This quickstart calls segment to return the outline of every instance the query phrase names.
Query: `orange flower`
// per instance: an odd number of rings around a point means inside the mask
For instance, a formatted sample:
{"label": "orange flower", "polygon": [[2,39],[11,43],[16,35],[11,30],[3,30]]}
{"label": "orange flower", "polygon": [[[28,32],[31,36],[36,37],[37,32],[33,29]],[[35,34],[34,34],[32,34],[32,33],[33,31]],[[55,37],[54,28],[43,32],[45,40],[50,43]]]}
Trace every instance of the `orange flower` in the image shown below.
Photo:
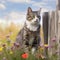
{"label": "orange flower", "polygon": [[27,57],[28,59],[28,53],[24,53],[23,55],[22,53],[22,58],[26,59]]}

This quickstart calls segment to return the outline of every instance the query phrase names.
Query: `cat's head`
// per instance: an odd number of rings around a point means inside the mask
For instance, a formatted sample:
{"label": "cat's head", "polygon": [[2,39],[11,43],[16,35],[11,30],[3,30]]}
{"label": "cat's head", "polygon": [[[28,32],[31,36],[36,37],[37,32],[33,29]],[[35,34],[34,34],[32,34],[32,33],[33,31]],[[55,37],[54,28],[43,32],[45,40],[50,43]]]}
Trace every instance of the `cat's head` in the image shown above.
{"label": "cat's head", "polygon": [[39,24],[40,20],[41,16],[40,18],[40,13],[41,9],[40,9],[37,11],[33,11],[30,6],[29,8],[28,6],[27,13],[26,19],[27,18],[26,20],[28,21],[33,25]]}

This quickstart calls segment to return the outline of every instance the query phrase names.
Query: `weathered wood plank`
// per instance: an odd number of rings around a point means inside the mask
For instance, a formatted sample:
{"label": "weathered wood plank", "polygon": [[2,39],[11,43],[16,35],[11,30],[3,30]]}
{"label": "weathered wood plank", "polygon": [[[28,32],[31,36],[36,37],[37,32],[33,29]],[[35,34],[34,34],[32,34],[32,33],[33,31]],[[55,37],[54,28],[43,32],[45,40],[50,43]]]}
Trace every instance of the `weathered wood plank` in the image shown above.
{"label": "weathered wood plank", "polygon": [[[52,46],[53,44],[52,40],[51,40],[54,36],[55,38],[55,13],[56,12],[53,11],[49,12],[49,21],[48,34],[48,42],[49,46]],[[50,55],[54,52],[52,48],[49,48],[48,50]]]}
{"label": "weathered wood plank", "polygon": [[[48,44],[48,21],[49,19],[48,12],[44,12],[42,18],[43,16],[43,27],[44,39],[44,44]],[[44,54],[47,58],[48,49],[46,48],[44,48]]]}
{"label": "weathered wood plank", "polygon": [[47,44],[48,44],[48,19],[49,21],[48,16],[48,12],[44,12],[43,15],[43,26],[44,38],[44,43]]}
{"label": "weathered wood plank", "polygon": [[58,54],[59,56],[58,55],[59,59],[60,60],[60,9],[58,12]]}
{"label": "weathered wood plank", "polygon": [[60,9],[60,0],[56,0],[56,7],[59,11]]}

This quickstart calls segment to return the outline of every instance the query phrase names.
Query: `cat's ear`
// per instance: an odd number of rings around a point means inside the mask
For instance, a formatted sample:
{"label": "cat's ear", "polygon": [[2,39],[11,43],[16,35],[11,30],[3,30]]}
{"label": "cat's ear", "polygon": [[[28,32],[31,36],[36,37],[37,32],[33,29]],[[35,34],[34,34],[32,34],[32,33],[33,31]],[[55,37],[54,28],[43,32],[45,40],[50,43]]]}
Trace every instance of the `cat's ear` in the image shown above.
{"label": "cat's ear", "polygon": [[31,7],[28,7],[27,11],[27,15],[28,14],[32,13],[32,11]]}
{"label": "cat's ear", "polygon": [[41,7],[38,11],[38,15],[40,15],[41,9]]}

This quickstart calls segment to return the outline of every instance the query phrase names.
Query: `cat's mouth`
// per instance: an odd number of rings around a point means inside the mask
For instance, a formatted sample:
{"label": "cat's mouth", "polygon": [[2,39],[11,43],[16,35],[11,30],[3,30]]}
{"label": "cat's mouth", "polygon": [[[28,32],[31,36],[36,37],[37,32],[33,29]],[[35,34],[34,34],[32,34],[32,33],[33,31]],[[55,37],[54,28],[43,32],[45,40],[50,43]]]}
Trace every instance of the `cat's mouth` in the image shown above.
{"label": "cat's mouth", "polygon": [[38,25],[39,23],[39,21],[37,20],[30,23],[33,25]]}

